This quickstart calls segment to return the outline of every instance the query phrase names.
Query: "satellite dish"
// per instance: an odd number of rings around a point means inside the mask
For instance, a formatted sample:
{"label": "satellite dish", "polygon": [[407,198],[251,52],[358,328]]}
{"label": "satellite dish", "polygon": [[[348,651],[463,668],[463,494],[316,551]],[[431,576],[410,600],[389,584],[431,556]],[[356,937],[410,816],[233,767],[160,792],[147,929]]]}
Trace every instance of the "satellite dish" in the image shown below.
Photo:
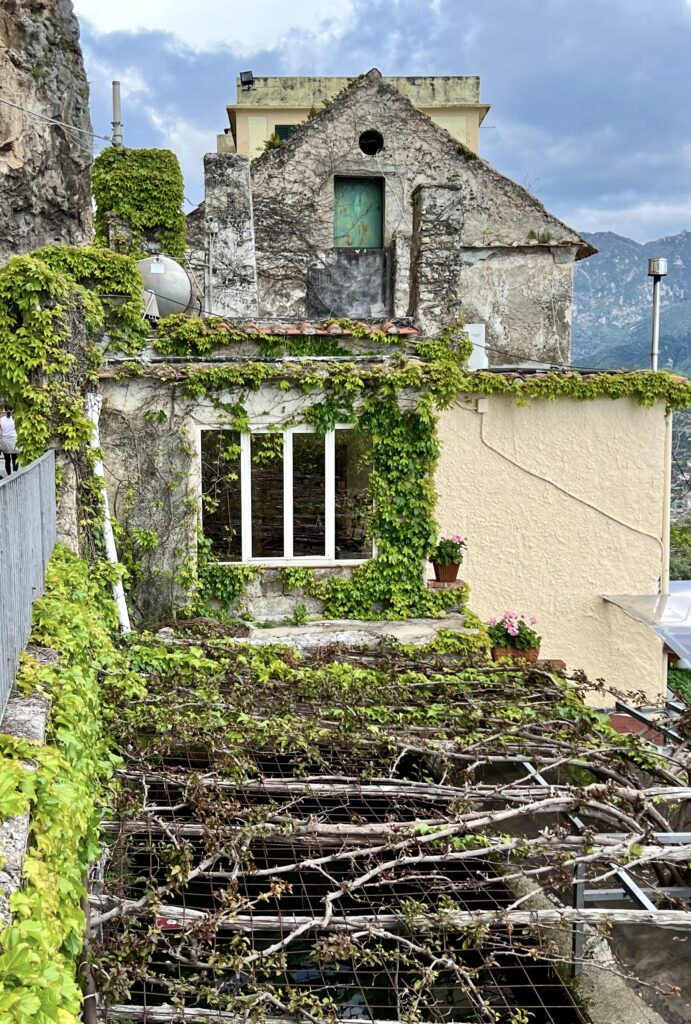
{"label": "satellite dish", "polygon": [[146,314],[155,315],[156,306],[160,317],[165,317],[174,313],[188,313],[192,299],[192,283],[186,271],[174,260],[164,255],[158,254],[138,261],[137,266],[145,287]]}

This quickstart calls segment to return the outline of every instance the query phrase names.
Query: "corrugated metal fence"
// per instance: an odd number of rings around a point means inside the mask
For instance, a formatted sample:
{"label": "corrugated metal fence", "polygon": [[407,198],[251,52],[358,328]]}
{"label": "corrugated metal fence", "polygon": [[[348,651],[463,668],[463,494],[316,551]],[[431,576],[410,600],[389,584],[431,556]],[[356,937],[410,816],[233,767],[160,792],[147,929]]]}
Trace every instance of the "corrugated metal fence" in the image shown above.
{"label": "corrugated metal fence", "polygon": [[54,547],[56,538],[55,454],[51,450],[39,459],[0,482],[0,719],[15,681],[19,656],[31,632],[32,602],[43,593],[46,567]]}

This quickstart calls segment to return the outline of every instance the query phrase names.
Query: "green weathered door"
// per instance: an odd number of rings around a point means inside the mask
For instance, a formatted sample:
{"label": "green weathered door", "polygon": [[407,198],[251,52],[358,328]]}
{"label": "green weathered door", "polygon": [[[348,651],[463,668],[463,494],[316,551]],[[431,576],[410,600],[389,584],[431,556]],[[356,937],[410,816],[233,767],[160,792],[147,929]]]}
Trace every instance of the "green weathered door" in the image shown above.
{"label": "green weathered door", "polygon": [[334,247],[371,248],[382,248],[383,200],[382,179],[336,177],[335,182],[334,213]]}

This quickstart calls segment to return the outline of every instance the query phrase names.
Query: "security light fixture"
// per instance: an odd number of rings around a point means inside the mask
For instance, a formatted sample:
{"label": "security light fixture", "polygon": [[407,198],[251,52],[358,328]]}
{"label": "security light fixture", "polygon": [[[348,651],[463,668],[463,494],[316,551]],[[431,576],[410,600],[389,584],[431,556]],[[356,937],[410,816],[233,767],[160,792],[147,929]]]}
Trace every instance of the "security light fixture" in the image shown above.
{"label": "security light fixture", "polygon": [[250,89],[253,85],[255,80],[252,71],[244,71],[240,73],[240,82],[243,89]]}
{"label": "security light fixture", "polygon": [[665,258],[650,258],[648,261],[648,276],[659,277],[667,275],[668,271],[668,260]]}

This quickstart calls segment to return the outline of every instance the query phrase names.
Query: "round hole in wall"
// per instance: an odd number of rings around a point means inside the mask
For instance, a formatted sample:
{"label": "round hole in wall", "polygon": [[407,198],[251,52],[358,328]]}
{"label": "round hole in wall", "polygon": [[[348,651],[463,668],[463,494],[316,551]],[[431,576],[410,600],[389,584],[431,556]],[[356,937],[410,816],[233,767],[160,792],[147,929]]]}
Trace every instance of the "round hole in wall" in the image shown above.
{"label": "round hole in wall", "polygon": [[360,135],[359,140],[359,146],[362,152],[368,155],[374,156],[382,150],[384,143],[381,133],[375,130],[367,130]]}

